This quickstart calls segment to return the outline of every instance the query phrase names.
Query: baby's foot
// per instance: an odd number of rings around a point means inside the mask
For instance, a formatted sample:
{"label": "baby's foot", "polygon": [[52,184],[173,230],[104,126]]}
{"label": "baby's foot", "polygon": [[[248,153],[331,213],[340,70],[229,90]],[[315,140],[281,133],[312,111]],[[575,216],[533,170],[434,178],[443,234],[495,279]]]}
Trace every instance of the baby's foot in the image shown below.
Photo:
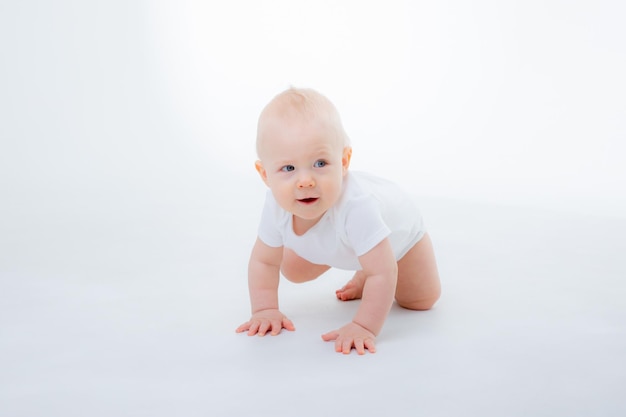
{"label": "baby's foot", "polygon": [[336,291],[336,295],[339,300],[344,301],[359,299],[362,297],[363,288],[365,280],[365,274],[361,271],[357,271],[351,280],[345,285],[340,289]]}

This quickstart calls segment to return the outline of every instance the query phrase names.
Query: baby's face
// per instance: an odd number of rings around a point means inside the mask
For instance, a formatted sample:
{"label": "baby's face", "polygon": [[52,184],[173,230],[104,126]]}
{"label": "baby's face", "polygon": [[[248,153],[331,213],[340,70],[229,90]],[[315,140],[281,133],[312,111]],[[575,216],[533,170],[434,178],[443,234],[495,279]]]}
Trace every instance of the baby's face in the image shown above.
{"label": "baby's face", "polygon": [[263,123],[260,132],[259,160],[256,167],[262,178],[271,190],[277,202],[282,208],[310,224],[316,223],[330,207],[334,205],[340,197],[343,179],[347,171],[352,149],[343,146],[340,140],[332,135],[329,129],[314,120],[305,120],[301,117],[288,119],[276,117],[269,117]]}

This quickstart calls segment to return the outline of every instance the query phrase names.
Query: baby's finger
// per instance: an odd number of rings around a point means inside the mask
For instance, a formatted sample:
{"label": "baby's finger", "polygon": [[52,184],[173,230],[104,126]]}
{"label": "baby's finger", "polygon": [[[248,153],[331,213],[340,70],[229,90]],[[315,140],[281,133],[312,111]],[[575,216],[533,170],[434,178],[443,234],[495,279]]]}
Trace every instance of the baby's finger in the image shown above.
{"label": "baby's finger", "polygon": [[342,352],[342,340],[338,338],[335,341],[335,351],[338,352]]}
{"label": "baby's finger", "polygon": [[292,321],[289,319],[285,317],[284,317],[282,321],[282,327],[289,331],[294,331],[295,329],[295,327]]}
{"label": "baby's finger", "polygon": [[351,352],[353,344],[353,340],[350,338],[348,338],[343,341],[342,346],[341,352],[344,354],[348,354]]}
{"label": "baby's finger", "polygon": [[363,339],[357,338],[354,342],[354,346],[358,354],[361,355],[365,354],[365,350],[364,343]]}
{"label": "baby's finger", "polygon": [[338,336],[338,332],[336,331],[332,331],[322,335],[322,339],[325,341],[331,341],[336,340]]}
{"label": "baby's finger", "polygon": [[249,330],[250,326],[250,322],[247,322],[239,326],[236,330],[237,333],[241,333],[246,331]]}
{"label": "baby's finger", "polygon": [[374,353],[376,352],[375,341],[371,339],[366,339],[364,342],[365,349],[366,347],[370,353]]}
{"label": "baby's finger", "polygon": [[271,335],[274,336],[279,334],[282,329],[282,320],[272,320],[270,323]]}
{"label": "baby's finger", "polygon": [[259,327],[259,322],[257,321],[253,321],[249,326],[248,333],[246,333],[250,336],[251,336],[255,335],[258,331]]}
{"label": "baby's finger", "polygon": [[271,326],[271,324],[269,321],[265,320],[263,321],[262,321],[259,327],[258,335],[260,336],[264,336],[267,332]]}

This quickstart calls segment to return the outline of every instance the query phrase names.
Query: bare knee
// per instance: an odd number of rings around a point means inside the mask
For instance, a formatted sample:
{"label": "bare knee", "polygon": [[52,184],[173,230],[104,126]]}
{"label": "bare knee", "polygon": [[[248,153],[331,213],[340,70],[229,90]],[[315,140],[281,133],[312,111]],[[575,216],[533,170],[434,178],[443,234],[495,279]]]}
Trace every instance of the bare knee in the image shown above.
{"label": "bare knee", "polygon": [[288,280],[295,283],[300,283],[309,281],[315,278],[310,276],[302,271],[298,268],[294,268],[293,265],[289,265],[281,264],[281,274]]}
{"label": "bare knee", "polygon": [[295,283],[301,283],[313,280],[329,269],[329,266],[315,264],[311,263],[297,255],[296,253],[289,249],[284,248],[283,259],[281,263],[281,274],[288,280]]}
{"label": "bare knee", "polygon": [[440,287],[431,291],[427,294],[421,294],[420,296],[410,297],[405,296],[399,297],[401,296],[396,295],[396,301],[398,304],[400,306],[407,309],[419,311],[424,311],[429,310],[433,307],[440,297],[441,293]]}
{"label": "bare knee", "polygon": [[419,311],[423,311],[430,310],[435,304],[439,300],[439,295],[426,298],[407,299],[403,299],[395,298],[398,305],[406,309],[414,310]]}

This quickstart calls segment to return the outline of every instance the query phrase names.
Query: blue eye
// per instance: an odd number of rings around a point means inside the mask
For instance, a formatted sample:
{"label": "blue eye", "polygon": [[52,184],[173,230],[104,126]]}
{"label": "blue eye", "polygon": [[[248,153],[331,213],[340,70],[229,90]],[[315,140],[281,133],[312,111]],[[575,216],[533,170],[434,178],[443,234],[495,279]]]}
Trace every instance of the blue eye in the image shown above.
{"label": "blue eye", "polygon": [[327,162],[323,160],[319,160],[315,162],[314,165],[315,168],[321,168],[327,165]]}
{"label": "blue eye", "polygon": [[286,172],[290,172],[295,170],[295,167],[292,165],[286,165],[281,168],[281,171]]}

